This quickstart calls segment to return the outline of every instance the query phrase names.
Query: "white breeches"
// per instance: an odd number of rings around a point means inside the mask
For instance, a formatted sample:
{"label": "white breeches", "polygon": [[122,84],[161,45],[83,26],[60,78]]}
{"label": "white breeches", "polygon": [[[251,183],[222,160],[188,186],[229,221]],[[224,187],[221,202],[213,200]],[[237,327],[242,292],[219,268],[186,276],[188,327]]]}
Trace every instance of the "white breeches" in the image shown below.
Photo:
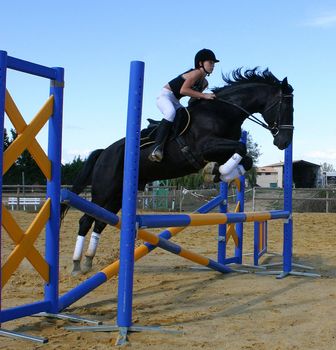
{"label": "white breeches", "polygon": [[160,94],[157,98],[156,104],[159,109],[162,113],[165,119],[171,122],[173,122],[175,118],[176,112],[177,109],[183,107],[180,103],[178,99],[174,96],[173,92],[168,89],[164,88],[163,87]]}

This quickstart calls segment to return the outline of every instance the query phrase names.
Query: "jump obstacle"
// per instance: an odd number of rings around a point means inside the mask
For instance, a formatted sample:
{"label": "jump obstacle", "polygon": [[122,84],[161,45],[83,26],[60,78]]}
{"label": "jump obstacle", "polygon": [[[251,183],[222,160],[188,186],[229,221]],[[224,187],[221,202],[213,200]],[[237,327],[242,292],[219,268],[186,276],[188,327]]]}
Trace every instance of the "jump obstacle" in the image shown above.
{"label": "jump obstacle", "polygon": [[[166,331],[160,328],[132,326],[133,275],[134,262],[158,247],[214,270],[224,273],[236,271],[227,265],[234,263],[242,265],[243,241],[243,222],[255,222],[255,235],[262,238],[262,243],[256,244],[254,261],[257,266],[259,257],[266,251],[266,229],[268,220],[284,219],[283,271],[275,271],[280,279],[290,274],[302,274],[292,270],[292,199],[291,195],[292,181],[292,145],[285,150],[285,189],[284,210],[275,210],[266,212],[244,213],[244,176],[240,177],[237,183],[238,190],[236,212],[227,213],[227,202],[228,184],[221,183],[220,194],[192,214],[166,215],[136,215],[136,198],[138,182],[139,150],[144,68],[144,63],[137,61],[131,62],[126,141],[124,178],[122,220],[116,215],[66,190],[60,190],[61,143],[62,129],[62,113],[64,78],[64,68],[50,68],[8,56],[5,51],[0,51],[0,110],[1,120],[0,132],[3,136],[4,111],[11,120],[19,135],[9,148],[3,153],[3,173],[5,173],[26,147],[31,153],[47,179],[47,200],[32,224],[24,234],[7,209],[2,205],[2,224],[17,246],[1,268],[1,290],[25,256],[32,264],[45,281],[44,300],[3,310],[0,309],[0,323],[32,315],[53,316],[74,321],[82,321],[94,324],[94,327],[70,327],[66,329],[99,331],[114,330],[120,331],[117,344],[122,345],[127,341],[127,333],[131,331],[153,330]],[[120,260],[116,261],[63,295],[59,296],[59,219],[60,200],[98,219],[121,229],[120,244]],[[50,97],[36,117],[27,125],[6,88],[6,69],[12,69],[50,79]],[[59,313],[115,275],[119,272],[117,325],[100,326],[99,322]],[[186,226],[219,225],[217,262],[186,249],[168,240],[188,227]],[[48,157],[44,152],[34,137],[49,119]],[[46,238],[45,259],[32,245],[45,224]],[[48,339],[21,334],[0,328],[0,335],[22,338],[44,343]],[[226,245],[231,236],[235,243],[235,253],[233,257],[226,257]],[[172,226],[163,231],[157,236],[149,232],[147,228]],[[134,250],[136,235],[146,242]],[[208,213],[219,206],[220,213]],[[4,140],[0,140],[2,148]]]}

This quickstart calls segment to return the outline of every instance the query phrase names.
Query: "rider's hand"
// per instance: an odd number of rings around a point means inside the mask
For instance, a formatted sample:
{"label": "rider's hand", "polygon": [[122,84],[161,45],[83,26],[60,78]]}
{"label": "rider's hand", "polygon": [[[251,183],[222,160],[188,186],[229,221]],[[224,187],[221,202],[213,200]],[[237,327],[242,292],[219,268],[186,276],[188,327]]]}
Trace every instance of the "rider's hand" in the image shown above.
{"label": "rider's hand", "polygon": [[213,93],[203,93],[203,99],[212,100],[216,98],[216,95]]}

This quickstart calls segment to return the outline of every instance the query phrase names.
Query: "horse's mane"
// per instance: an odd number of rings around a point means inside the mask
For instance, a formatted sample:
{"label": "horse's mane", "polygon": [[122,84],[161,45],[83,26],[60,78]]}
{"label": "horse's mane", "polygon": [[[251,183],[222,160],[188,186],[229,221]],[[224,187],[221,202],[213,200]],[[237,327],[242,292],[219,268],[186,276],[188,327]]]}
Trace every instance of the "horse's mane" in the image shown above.
{"label": "horse's mane", "polygon": [[211,90],[215,93],[217,93],[228,87],[239,86],[243,84],[256,83],[260,83],[278,86],[281,84],[281,81],[274,76],[268,68],[262,71],[259,70],[259,66],[252,69],[247,69],[243,72],[243,68],[241,67],[227,74],[222,74],[222,78],[226,84],[222,87],[217,87]]}

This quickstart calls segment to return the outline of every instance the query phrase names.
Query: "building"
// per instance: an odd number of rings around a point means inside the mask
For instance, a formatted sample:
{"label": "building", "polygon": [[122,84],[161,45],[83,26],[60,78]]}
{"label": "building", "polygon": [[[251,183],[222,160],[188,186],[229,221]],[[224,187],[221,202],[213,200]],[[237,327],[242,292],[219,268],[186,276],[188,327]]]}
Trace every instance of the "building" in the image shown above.
{"label": "building", "polygon": [[[313,188],[321,186],[321,174],[320,165],[312,163],[302,160],[293,161],[293,187],[300,188]],[[277,163],[257,168],[257,186],[262,187],[279,188],[283,188],[283,179],[284,163],[282,162]]]}
{"label": "building", "polygon": [[283,162],[273,164],[262,167],[258,167],[257,170],[257,186],[261,187],[274,188],[282,188],[283,184]]}
{"label": "building", "polygon": [[324,171],[322,175],[322,183],[323,187],[336,187],[336,172],[326,172]]}

